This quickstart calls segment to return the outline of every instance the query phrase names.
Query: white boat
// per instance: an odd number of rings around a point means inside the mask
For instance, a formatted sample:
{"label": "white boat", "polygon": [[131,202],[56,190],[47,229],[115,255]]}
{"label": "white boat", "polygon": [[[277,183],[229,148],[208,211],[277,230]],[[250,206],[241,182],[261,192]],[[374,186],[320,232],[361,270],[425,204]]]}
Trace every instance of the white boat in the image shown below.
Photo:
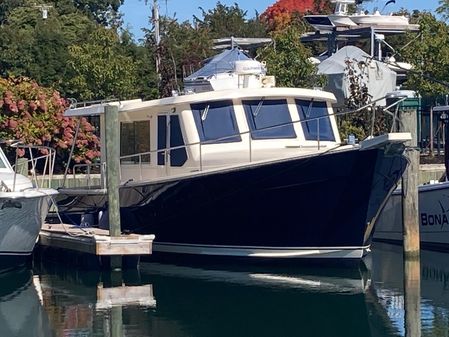
{"label": "white boat", "polygon": [[[419,210],[420,234],[420,241],[423,248],[442,250],[449,250],[449,182],[435,182],[418,186]],[[393,192],[391,197],[386,204],[375,226],[376,226],[374,238],[381,241],[396,243],[402,243],[403,239],[402,218],[402,189],[398,189]]]}
{"label": "white boat", "polygon": [[[235,65],[237,81],[227,81],[216,90],[149,101],[134,100],[109,103],[118,107],[121,134],[120,197],[122,229],[140,233],[156,234],[152,253],[170,253],[260,258],[360,258],[367,252],[371,242],[373,221],[405,169],[406,162],[403,156],[404,142],[410,138],[410,134],[394,133],[371,138],[356,144],[341,143],[333,109],[334,94],[318,90],[273,87],[275,81],[254,70],[254,60],[248,61],[248,68],[240,58]],[[58,208],[65,219],[76,220],[89,213],[92,225],[105,226],[106,186],[94,186],[88,183],[85,187],[59,189]],[[68,109],[64,115],[74,117],[104,114],[105,104]],[[202,74],[199,81],[209,78],[216,79],[212,74]]]}
{"label": "white boat", "polygon": [[320,31],[332,30],[336,27],[344,27],[348,28],[358,25],[353,21],[352,21],[348,13],[348,5],[354,5],[356,0],[331,0],[331,3],[335,3],[335,8],[334,13],[327,15],[305,15],[304,18],[315,30]]}
{"label": "white boat", "polygon": [[[47,183],[52,175],[36,177],[33,181],[24,175],[17,173],[17,165],[13,168],[9,162],[3,150],[0,147],[0,265],[13,265],[17,262],[24,260],[31,255],[38,237],[41,227],[46,217],[50,204],[51,198],[58,192],[50,188],[42,188],[38,186]],[[53,168],[54,152],[48,149],[49,155],[39,155],[35,152],[29,152],[37,155],[30,162],[26,161],[23,165],[29,165],[31,162],[31,169],[35,173],[37,162],[46,161],[47,165],[44,164],[44,170],[48,173]],[[30,147],[26,147],[14,142],[11,146],[14,150],[18,148],[27,148],[32,151],[34,150]]]}
{"label": "white boat", "polygon": [[397,26],[402,28],[409,25],[409,18],[405,16],[401,15],[383,15],[378,11],[376,11],[372,14],[367,14],[363,12],[357,13],[359,14],[350,15],[350,19],[356,24],[362,26],[382,26],[380,27],[386,26],[390,27],[391,26]]}
{"label": "white boat", "polygon": [[305,15],[304,18],[316,31],[329,31],[339,27],[348,28],[358,28],[359,26],[370,27],[390,27],[405,28],[409,26],[409,18],[403,15],[395,15],[391,14],[387,15],[383,15],[377,10],[370,14],[361,11],[356,14],[348,14],[348,5],[356,5],[356,0],[331,0],[332,3],[335,3],[335,9],[334,13],[327,15]]}

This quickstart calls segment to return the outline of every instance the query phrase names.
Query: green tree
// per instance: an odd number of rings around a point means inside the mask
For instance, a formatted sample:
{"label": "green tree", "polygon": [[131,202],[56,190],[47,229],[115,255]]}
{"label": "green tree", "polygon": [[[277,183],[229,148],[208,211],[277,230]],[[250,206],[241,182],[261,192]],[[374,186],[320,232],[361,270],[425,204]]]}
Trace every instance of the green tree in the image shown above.
{"label": "green tree", "polygon": [[200,7],[203,18],[201,19],[195,16],[194,15],[194,20],[198,28],[207,29],[210,33],[211,38],[221,38],[233,36],[236,37],[262,37],[266,36],[266,27],[261,22],[256,11],[254,19],[247,19],[247,12],[240,8],[237,3],[231,6],[227,6],[218,1],[214,9],[206,11]]}
{"label": "green tree", "polygon": [[51,9],[47,19],[42,18],[41,14],[31,1],[27,1],[24,6],[12,9],[9,13],[6,23],[0,25],[0,52],[2,56],[0,60],[0,74],[4,76],[10,75],[15,76],[25,76],[30,77],[42,84],[60,89],[60,84],[66,80],[66,61],[68,57],[68,45],[80,43],[91,30],[95,27],[95,23],[73,8],[60,15],[55,7]]}
{"label": "green tree", "polygon": [[445,20],[448,20],[449,18],[449,0],[439,0],[439,6],[436,10],[437,13],[442,15]]}
{"label": "green tree", "polygon": [[411,34],[408,37],[408,46],[403,49],[401,53],[405,60],[413,65],[413,71],[408,74],[408,79],[406,83],[408,87],[418,91],[423,95],[429,94],[434,95],[448,93],[448,86],[440,83],[445,83],[449,77],[449,27],[443,22],[438,20],[430,13],[424,12],[419,15],[418,22],[420,26],[419,37]]}
{"label": "green tree", "polygon": [[98,27],[87,39],[85,43],[78,45],[69,46],[68,73],[70,74],[69,79],[65,85],[65,92],[81,100],[95,100],[109,98],[127,99],[135,97],[137,92],[136,79],[137,65],[131,57],[124,54],[121,49],[118,37],[114,30]]}
{"label": "green tree", "polygon": [[266,61],[268,74],[275,75],[278,86],[293,87],[308,87],[310,88],[322,85],[324,80],[322,76],[317,75],[317,69],[308,59],[311,55],[310,50],[305,47],[300,41],[300,35],[301,31],[295,26],[291,26],[284,30],[272,33],[273,43],[259,52],[258,59]]}

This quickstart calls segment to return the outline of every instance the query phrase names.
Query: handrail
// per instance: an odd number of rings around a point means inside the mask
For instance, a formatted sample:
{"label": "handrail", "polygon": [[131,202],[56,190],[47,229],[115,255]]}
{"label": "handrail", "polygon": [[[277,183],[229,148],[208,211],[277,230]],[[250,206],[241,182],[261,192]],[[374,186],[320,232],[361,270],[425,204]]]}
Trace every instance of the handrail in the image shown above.
{"label": "handrail", "polygon": [[[249,162],[252,162],[253,158],[253,140],[252,133],[280,128],[290,125],[295,125],[298,123],[309,123],[317,120],[316,139],[311,141],[316,141],[316,146],[318,150],[321,150],[323,140],[321,139],[320,130],[320,121],[333,116],[336,117],[357,113],[363,111],[368,107],[374,107],[378,101],[385,99],[387,97],[383,97],[372,101],[354,110],[326,113],[325,115],[316,117],[291,121],[273,126],[252,130],[242,131],[232,135],[204,141],[193,142],[182,145],[147,151],[128,155],[120,156],[120,161],[131,159],[138,162],[140,179],[143,179],[143,166],[145,162],[142,160],[144,156],[151,156],[151,154],[160,153],[164,154],[165,163],[170,153],[170,152],[179,149],[186,149],[193,146],[199,146],[199,171],[203,171],[204,166],[203,157],[203,146],[217,143],[218,142],[238,136],[242,136],[249,135],[248,139],[249,155]],[[90,168],[96,166],[100,166],[101,178],[105,170],[105,163],[98,163],[94,164],[76,164],[73,173],[75,177],[76,172],[75,168],[86,167],[89,181],[90,179]],[[384,112],[389,113],[395,120],[397,115],[392,113],[387,110],[397,105],[406,99],[406,97],[398,97],[397,101],[384,108]],[[372,111],[374,120],[375,117],[375,109],[373,108]],[[373,132],[373,125],[371,125],[371,135]],[[166,169],[168,170],[168,165],[165,165]],[[168,171],[165,173],[168,175]]]}
{"label": "handrail", "polygon": [[[16,149],[15,163],[11,165],[14,171],[13,184],[12,190],[14,191],[16,186],[17,176],[18,172],[19,160],[18,149],[23,149],[27,150],[30,158],[26,160],[27,170],[28,171],[29,164],[31,164],[31,170],[32,180],[34,184],[37,188],[42,188],[45,186],[49,188],[51,187],[53,176],[56,158],[56,153],[55,149],[47,146],[37,145],[30,145],[24,144],[19,141],[15,140],[8,140],[6,141],[0,141],[0,143],[6,144],[12,148]],[[37,166],[37,163],[43,161],[44,161],[42,173],[38,178],[36,170]],[[37,157],[34,156],[33,149],[42,152],[42,150],[47,151],[47,154],[38,155]]]}

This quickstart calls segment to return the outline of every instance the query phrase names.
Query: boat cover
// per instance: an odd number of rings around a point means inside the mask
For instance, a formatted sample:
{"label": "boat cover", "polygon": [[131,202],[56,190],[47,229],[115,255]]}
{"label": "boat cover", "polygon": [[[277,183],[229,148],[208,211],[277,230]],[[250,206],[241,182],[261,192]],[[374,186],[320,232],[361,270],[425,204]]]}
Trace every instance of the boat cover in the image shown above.
{"label": "boat cover", "polygon": [[[366,53],[362,50],[354,46],[347,46],[342,48],[336,53],[322,62],[318,66],[318,73],[326,75],[327,79],[327,83],[324,90],[334,93],[337,99],[337,106],[343,106],[346,98],[349,96],[349,85],[347,60],[352,60],[356,70],[359,70],[357,63],[362,61],[369,62],[369,66],[365,68],[364,75],[360,82],[368,87],[368,93],[373,96],[373,100],[384,97],[388,93],[393,92],[396,88],[396,73],[383,63],[373,59]],[[385,100],[380,100],[377,105],[386,105]]]}
{"label": "boat cover", "polygon": [[193,81],[199,79],[204,79],[216,74],[221,73],[233,72],[235,65],[235,61],[244,60],[252,60],[243,51],[236,47],[232,49],[226,50],[219,54],[213,57],[208,60],[205,66],[200,69],[184,79],[184,81]]}

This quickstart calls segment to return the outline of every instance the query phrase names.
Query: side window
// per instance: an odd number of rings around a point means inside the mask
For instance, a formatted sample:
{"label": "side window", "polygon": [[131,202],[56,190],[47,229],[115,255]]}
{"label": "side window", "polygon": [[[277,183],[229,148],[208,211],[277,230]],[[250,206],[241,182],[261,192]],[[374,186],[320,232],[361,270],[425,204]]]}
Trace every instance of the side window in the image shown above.
{"label": "side window", "polygon": [[242,102],[243,104],[246,116],[251,132],[252,139],[296,138],[296,134],[294,129],[286,100],[282,99],[278,100],[265,100],[246,100]]}
{"label": "side window", "polygon": [[[178,115],[171,115],[169,120],[170,136],[170,148],[181,146],[184,146],[185,144],[182,134],[180,123]],[[158,115],[158,150],[165,150],[167,147],[167,115]],[[187,160],[187,153],[185,147],[182,147],[170,150],[170,165],[179,167],[183,165]],[[165,156],[165,151],[158,151],[157,160],[158,165],[165,165],[166,161]]]}
{"label": "side window", "polygon": [[[124,156],[131,155],[139,153],[150,152],[150,121],[139,121],[137,122],[122,122],[120,125],[120,133],[121,141],[120,152],[120,156]],[[133,157],[124,159],[121,161],[128,162],[132,161],[137,163],[139,160],[138,155]],[[142,155],[142,162],[150,163],[150,154]]]}
{"label": "side window", "polygon": [[241,137],[240,137],[232,101],[221,101],[217,102],[209,102],[197,104],[192,104],[191,108],[197,129],[201,141],[209,143],[222,143],[237,142],[241,141]]}
{"label": "side window", "polygon": [[305,138],[307,140],[335,141],[335,137],[331,125],[326,102],[320,101],[314,101],[295,99],[301,121],[301,125],[303,129]]}
{"label": "side window", "polygon": [[[177,115],[171,115],[170,118],[170,146],[173,147],[183,146],[185,145],[180,125],[179,116]],[[180,148],[174,149],[170,151],[170,162],[171,166],[182,166],[187,160],[187,154],[185,146]]]}

